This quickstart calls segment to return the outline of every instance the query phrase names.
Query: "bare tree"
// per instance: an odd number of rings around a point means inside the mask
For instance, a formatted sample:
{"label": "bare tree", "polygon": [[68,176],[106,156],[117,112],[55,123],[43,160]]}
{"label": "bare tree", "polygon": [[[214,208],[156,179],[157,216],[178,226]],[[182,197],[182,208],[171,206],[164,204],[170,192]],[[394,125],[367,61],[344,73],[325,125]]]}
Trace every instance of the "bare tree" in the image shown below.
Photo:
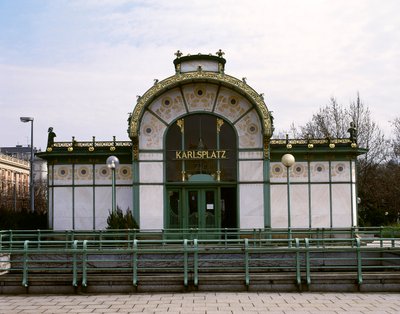
{"label": "bare tree", "polygon": [[336,99],[332,97],[329,104],[321,108],[318,113],[314,114],[311,120],[304,125],[299,127],[298,133],[304,138],[308,137],[313,138],[345,138],[349,137],[349,127],[351,122],[353,122],[357,131],[357,142],[360,147],[368,149],[368,153],[361,158],[366,164],[375,163],[380,163],[387,160],[388,156],[388,143],[385,139],[383,132],[372,118],[371,113],[368,107],[364,105],[358,93],[357,98],[346,107],[338,103]]}
{"label": "bare tree", "polygon": [[392,223],[398,219],[400,210],[396,198],[395,183],[399,178],[399,166],[394,165],[388,161],[392,159],[393,154],[398,157],[400,156],[400,117],[395,119],[393,123],[395,137],[392,141],[392,146],[390,141],[386,140],[382,130],[372,118],[371,113],[368,107],[364,105],[358,93],[357,98],[346,107],[338,103],[336,99],[332,97],[329,104],[321,108],[317,113],[313,115],[311,120],[297,129],[292,124],[291,133],[299,135],[303,138],[349,138],[350,123],[352,123],[357,132],[356,140],[359,147],[367,149],[367,153],[359,157],[357,165],[358,171],[358,192],[361,199],[359,210],[360,223],[363,225],[375,225],[388,223]]}
{"label": "bare tree", "polygon": [[392,125],[394,129],[392,134],[393,134],[392,144],[393,150],[394,159],[395,157],[398,161],[400,158],[400,117],[398,117],[393,120]]}

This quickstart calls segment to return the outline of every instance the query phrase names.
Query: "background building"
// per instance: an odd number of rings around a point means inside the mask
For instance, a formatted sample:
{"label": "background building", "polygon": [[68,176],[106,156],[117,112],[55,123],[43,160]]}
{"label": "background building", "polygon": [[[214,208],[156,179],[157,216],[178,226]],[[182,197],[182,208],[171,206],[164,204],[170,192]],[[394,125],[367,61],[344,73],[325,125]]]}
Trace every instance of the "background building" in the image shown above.
{"label": "background building", "polygon": [[13,209],[15,210],[23,208],[28,208],[29,198],[29,172],[30,167],[28,161],[10,156],[0,153],[0,181],[1,179],[0,188],[0,208],[7,209]]}

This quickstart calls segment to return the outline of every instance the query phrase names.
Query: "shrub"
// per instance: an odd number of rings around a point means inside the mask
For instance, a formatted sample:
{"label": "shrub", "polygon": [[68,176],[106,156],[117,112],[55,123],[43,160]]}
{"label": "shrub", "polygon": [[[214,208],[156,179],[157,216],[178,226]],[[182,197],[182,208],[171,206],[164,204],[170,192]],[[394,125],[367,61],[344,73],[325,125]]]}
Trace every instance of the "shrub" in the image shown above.
{"label": "shrub", "polygon": [[4,209],[0,209],[0,230],[10,230],[8,229],[17,230],[27,230],[46,229],[48,228],[47,221],[47,214],[42,212],[34,212],[34,213],[27,211],[22,211],[18,212],[11,210]]}
{"label": "shrub", "polygon": [[109,211],[109,215],[107,219],[107,229],[138,229],[139,227],[131,212],[129,208],[127,209],[125,215],[122,210],[117,206],[117,209],[114,211]]}

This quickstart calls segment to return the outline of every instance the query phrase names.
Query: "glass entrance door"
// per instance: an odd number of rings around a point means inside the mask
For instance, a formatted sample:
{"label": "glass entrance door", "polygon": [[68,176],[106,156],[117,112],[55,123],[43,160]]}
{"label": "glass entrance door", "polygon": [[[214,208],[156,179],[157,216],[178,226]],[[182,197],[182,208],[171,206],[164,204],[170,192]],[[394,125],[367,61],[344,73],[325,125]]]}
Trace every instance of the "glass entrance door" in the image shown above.
{"label": "glass entrance door", "polygon": [[219,214],[219,208],[217,208],[217,189],[198,189],[194,190],[191,189],[187,191],[187,194],[188,228],[218,228],[220,219]]}
{"label": "glass entrance door", "polygon": [[221,220],[220,208],[218,200],[218,189],[212,188],[192,188],[188,189],[172,189],[168,191],[168,210],[166,220],[166,229],[184,229],[197,228],[201,229],[208,228],[220,228]]}

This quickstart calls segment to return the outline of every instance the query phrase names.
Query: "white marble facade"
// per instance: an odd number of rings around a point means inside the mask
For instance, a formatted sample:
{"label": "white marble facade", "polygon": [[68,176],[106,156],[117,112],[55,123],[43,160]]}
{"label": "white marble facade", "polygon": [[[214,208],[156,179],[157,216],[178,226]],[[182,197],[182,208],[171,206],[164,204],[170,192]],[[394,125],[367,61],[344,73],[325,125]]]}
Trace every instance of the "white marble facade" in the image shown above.
{"label": "white marble facade", "polygon": [[[356,224],[356,208],[353,201],[356,199],[355,178],[355,173],[351,170],[355,168],[355,161],[336,161],[328,162],[314,161],[312,162],[297,162],[290,168],[290,217],[291,227],[318,228],[341,227],[345,228]],[[270,169],[271,191],[271,227],[288,228],[288,204],[287,171],[285,167],[279,162],[272,162]]]}
{"label": "white marble facade", "polygon": [[[76,164],[74,165],[56,165],[53,167],[49,167],[49,180],[51,187],[49,190],[49,202],[51,210],[49,219],[51,227],[56,230],[68,230],[73,229],[82,230],[105,229],[107,225],[107,218],[112,207],[111,200],[112,189],[111,180],[111,170],[105,165]],[[117,204],[123,211],[132,210],[132,166],[128,164],[121,164],[116,171],[116,192]]]}

